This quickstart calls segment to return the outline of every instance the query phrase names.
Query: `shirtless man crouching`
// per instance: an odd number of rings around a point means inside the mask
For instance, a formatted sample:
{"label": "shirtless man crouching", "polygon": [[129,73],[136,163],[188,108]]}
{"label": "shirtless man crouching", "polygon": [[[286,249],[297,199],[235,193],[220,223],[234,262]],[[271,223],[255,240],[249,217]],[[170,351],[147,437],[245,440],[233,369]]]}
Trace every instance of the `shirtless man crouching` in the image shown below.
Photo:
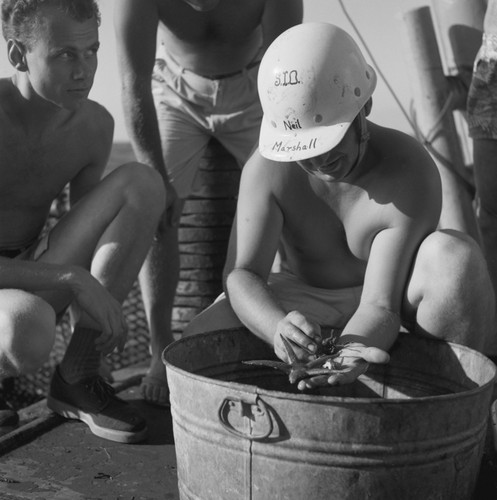
{"label": "shirtless man crouching", "polygon": [[[485,260],[476,242],[468,236],[450,230],[436,231],[441,208],[441,184],[436,166],[420,143],[403,133],[374,124],[366,118],[371,109],[376,80],[375,70],[367,64],[355,41],[343,30],[328,23],[306,23],[286,31],[271,44],[261,63],[258,85],[264,114],[258,148],[243,169],[236,218],[227,265],[226,294],[191,322],[185,335],[243,325],[273,346],[277,356],[288,363],[289,357],[282,338],[287,339],[300,360],[311,359],[322,340],[322,326],[333,327],[340,331],[339,343],[349,345],[341,351],[342,369],[302,380],[299,389],[353,382],[371,362],[385,362],[402,325],[417,334],[453,341],[489,354],[495,337],[494,298]],[[280,239],[284,245],[287,269],[277,275],[269,273]]]}
{"label": "shirtless man crouching", "polygon": [[[136,278],[151,243],[154,231],[165,205],[164,192],[159,175],[139,163],[129,163],[118,168],[102,179],[112,146],[113,119],[103,107],[88,99],[97,65],[99,10],[94,0],[3,0],[1,7],[3,34],[7,42],[8,57],[15,71],[12,77],[0,80],[0,264],[0,379],[36,370],[47,360],[54,342],[56,319],[70,306],[74,331],[66,352],[53,377],[48,398],[48,407],[66,417],[79,419],[87,423],[94,434],[118,442],[135,442],[146,438],[146,421],[133,407],[114,395],[112,389],[98,374],[102,356],[125,346],[127,328],[121,306]],[[42,233],[52,202],[69,182],[71,210],[47,234]],[[0,415],[0,426],[16,423],[17,415],[4,405]]]}

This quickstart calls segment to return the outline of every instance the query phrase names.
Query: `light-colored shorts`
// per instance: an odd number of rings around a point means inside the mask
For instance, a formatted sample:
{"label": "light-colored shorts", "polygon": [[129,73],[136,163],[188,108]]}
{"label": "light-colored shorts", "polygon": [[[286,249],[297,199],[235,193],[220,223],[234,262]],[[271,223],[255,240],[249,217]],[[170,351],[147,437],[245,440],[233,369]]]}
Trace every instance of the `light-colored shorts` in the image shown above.
{"label": "light-colored shorts", "polygon": [[[287,312],[297,310],[303,314],[309,319],[319,324],[323,327],[328,327],[339,330],[344,328],[359,306],[362,292],[362,286],[334,289],[326,289],[310,286],[304,283],[291,272],[285,270],[277,273],[271,273],[268,280],[268,286],[278,302]],[[216,302],[226,297],[224,293],[217,298]]]}
{"label": "light-colored shorts", "polygon": [[469,135],[474,139],[497,139],[497,36],[484,34],[481,47],[476,57],[473,72],[472,80],[468,94],[467,107],[467,118],[469,131]]}
{"label": "light-colored shorts", "polygon": [[362,286],[351,287],[338,289],[325,289],[307,285],[294,275],[286,270],[278,273],[272,273],[269,278],[268,283],[272,292],[283,307],[288,311],[297,310],[302,313],[309,319],[314,321],[323,326],[328,326],[342,330],[359,306],[362,290]]}
{"label": "light-colored shorts", "polygon": [[241,168],[257,144],[262,113],[257,90],[258,57],[245,69],[233,75],[214,79],[201,76],[180,66],[160,44],[157,54],[152,81],[152,88],[160,131],[165,164],[171,181],[181,199],[196,193],[195,180],[200,160],[211,137],[215,138],[235,157]]}

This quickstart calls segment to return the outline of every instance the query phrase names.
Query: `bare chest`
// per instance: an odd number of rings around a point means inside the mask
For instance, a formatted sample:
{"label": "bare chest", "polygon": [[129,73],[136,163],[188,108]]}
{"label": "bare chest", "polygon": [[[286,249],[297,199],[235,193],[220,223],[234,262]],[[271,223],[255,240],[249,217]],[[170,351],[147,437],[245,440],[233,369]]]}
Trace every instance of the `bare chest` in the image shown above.
{"label": "bare chest", "polygon": [[291,240],[295,250],[304,255],[310,255],[317,259],[327,260],[332,256],[336,257],[338,261],[355,260],[366,261],[375,235],[383,228],[387,216],[388,208],[380,207],[374,200],[369,198],[366,192],[359,188],[346,193],[335,191],[315,193],[310,187],[310,193],[302,194],[307,203],[298,204],[294,203],[286,206],[288,215],[285,219],[287,237]]}
{"label": "bare chest", "polygon": [[20,133],[14,130],[9,133],[0,135],[0,208],[22,207],[27,208],[46,208],[81,167],[85,154],[77,140],[72,134],[59,134],[36,141],[28,139]]}
{"label": "bare chest", "polygon": [[216,8],[208,12],[197,12],[181,0],[167,0],[160,3],[159,14],[161,23],[165,29],[183,42],[195,44],[238,44],[249,38],[259,25],[261,21],[265,0],[221,0]]}

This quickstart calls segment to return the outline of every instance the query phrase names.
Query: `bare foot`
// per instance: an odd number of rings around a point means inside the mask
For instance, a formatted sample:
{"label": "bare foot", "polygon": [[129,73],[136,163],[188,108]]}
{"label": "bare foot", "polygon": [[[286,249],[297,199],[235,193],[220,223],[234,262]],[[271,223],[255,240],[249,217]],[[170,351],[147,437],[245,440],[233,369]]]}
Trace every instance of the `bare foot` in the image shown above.
{"label": "bare foot", "polygon": [[143,378],[141,384],[141,393],[144,399],[149,403],[161,406],[170,406],[169,399],[169,391],[166,378],[166,372],[162,360],[156,361],[152,360],[150,367],[146,374]]}

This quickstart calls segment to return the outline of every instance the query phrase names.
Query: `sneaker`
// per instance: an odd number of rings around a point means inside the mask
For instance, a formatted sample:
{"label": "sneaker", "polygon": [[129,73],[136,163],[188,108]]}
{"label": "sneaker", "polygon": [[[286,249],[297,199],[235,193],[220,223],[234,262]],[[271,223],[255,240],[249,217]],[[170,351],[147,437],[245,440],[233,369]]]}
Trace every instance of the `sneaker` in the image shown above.
{"label": "sneaker", "polygon": [[130,404],[116,396],[114,389],[99,376],[94,376],[74,384],[68,384],[63,380],[57,367],[52,378],[47,404],[48,408],[63,417],[75,419],[85,422],[93,434],[108,440],[124,443],[136,443],[145,439],[147,432],[146,421]]}

